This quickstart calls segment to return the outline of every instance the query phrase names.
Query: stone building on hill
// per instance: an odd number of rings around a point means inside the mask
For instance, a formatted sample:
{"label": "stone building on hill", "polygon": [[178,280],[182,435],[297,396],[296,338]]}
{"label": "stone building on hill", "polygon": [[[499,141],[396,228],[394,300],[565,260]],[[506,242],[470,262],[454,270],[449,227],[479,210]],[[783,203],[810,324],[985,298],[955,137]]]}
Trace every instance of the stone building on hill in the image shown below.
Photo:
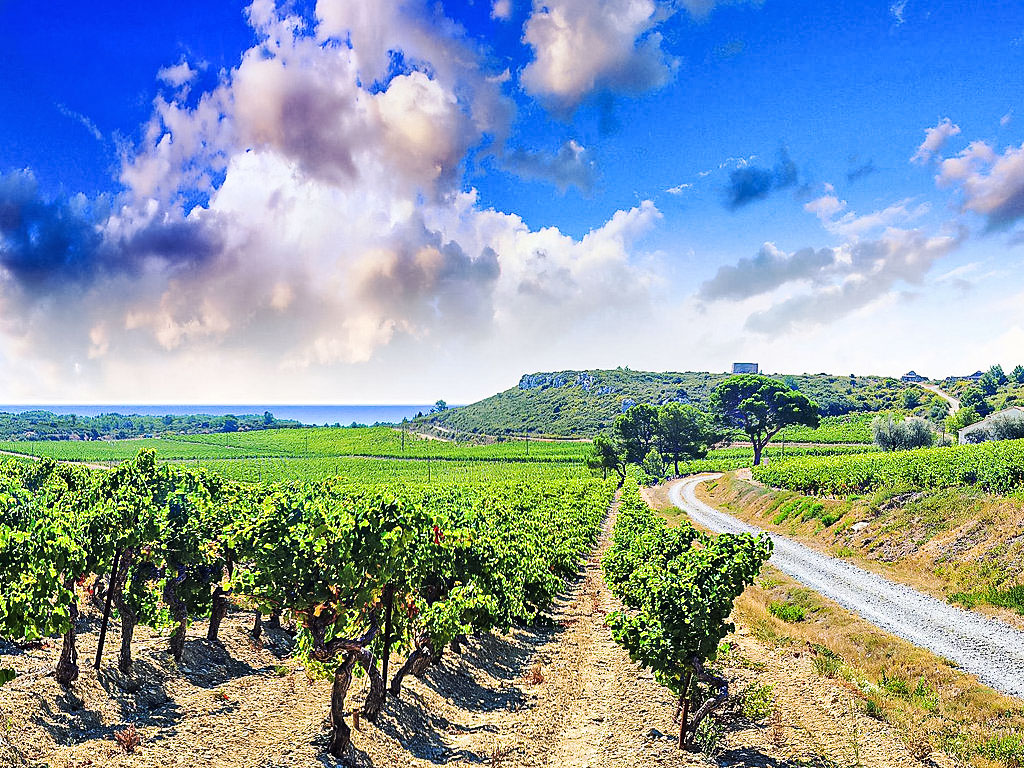
{"label": "stone building on hill", "polygon": [[759,365],[756,363],[733,363],[732,368],[732,374],[759,374]]}

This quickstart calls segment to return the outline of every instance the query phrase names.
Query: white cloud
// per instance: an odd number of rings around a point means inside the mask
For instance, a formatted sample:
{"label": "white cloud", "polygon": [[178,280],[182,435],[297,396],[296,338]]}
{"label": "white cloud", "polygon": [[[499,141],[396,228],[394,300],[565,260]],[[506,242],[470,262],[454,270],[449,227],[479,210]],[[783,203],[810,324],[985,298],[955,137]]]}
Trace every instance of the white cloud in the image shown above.
{"label": "white cloud", "polygon": [[1019,147],[1008,147],[1001,155],[985,141],[975,141],[957,155],[941,162],[937,180],[938,186],[955,187],[963,194],[963,210],[975,212],[985,217],[990,227],[999,228],[1011,225],[1024,217],[1024,143]]}
{"label": "white cloud", "polygon": [[1001,127],[1006,127],[1012,122],[1013,116],[1012,110],[1008,112],[1001,117],[999,123]]}
{"label": "white cloud", "polygon": [[941,151],[950,138],[960,134],[961,130],[959,126],[951,122],[950,118],[943,118],[935,127],[926,129],[926,135],[925,139],[911,158],[911,162],[923,164],[928,162]]}
{"label": "white cloud", "polygon": [[175,65],[165,67],[158,70],[157,78],[173,88],[179,88],[192,82],[198,74],[199,70],[191,67],[188,62],[184,60]]}
{"label": "white cloud", "polygon": [[494,0],[492,7],[491,14],[492,18],[505,21],[510,20],[512,13],[512,7],[511,0]]}
{"label": "white cloud", "polygon": [[684,191],[693,187],[693,183],[681,183],[677,185],[666,189],[665,191],[670,194],[677,195],[681,195]]}
{"label": "white cloud", "polygon": [[895,20],[897,25],[902,25],[905,20],[905,11],[908,4],[908,0],[897,0],[890,5],[889,10]]}
{"label": "white cloud", "polygon": [[524,42],[533,47],[535,58],[522,71],[520,81],[527,92],[543,100],[557,111],[571,112],[592,92],[602,90],[632,94],[642,93],[664,85],[675,72],[676,62],[662,48],[662,36],[655,30],[669,11],[652,0],[536,0],[524,29]]}
{"label": "white cloud", "polygon": [[[646,317],[659,277],[636,246],[661,215],[649,200],[617,214],[578,240],[552,228],[532,230],[517,216],[483,208],[461,180],[465,157],[506,126],[501,78],[488,74],[455,26],[426,22],[406,4],[380,4],[385,24],[375,24],[365,3],[321,2],[316,9],[321,25],[307,31],[268,2],[257,2],[249,12],[261,40],[214,89],[187,103],[182,92],[158,98],[139,147],[124,156],[121,176],[126,188],[113,213],[91,216],[86,202],[45,203],[30,176],[0,177],[0,201],[46,217],[39,226],[61,228],[61,238],[19,242],[0,254],[0,323],[3,351],[39,373],[38,392],[75,370],[81,391],[118,391],[117,377],[134,366],[151,371],[153,392],[198,392],[179,372],[187,369],[222,393],[272,387],[282,371],[300,371],[321,383],[359,377],[359,366],[396,366],[419,357],[428,367],[456,349],[468,356],[488,355],[494,339],[507,348],[536,350],[556,326],[566,344],[619,332]],[[569,141],[554,157],[532,157],[565,182],[587,185],[592,166],[583,145]],[[424,64],[371,89],[364,73],[375,71],[381,44]],[[75,259],[43,248],[57,241],[74,241]],[[353,46],[331,42],[344,32]]]}
{"label": "white cloud", "polygon": [[59,112],[63,115],[79,123],[98,141],[103,141],[103,134],[92,120],[86,116],[70,109],[65,105],[60,103],[56,105]]}

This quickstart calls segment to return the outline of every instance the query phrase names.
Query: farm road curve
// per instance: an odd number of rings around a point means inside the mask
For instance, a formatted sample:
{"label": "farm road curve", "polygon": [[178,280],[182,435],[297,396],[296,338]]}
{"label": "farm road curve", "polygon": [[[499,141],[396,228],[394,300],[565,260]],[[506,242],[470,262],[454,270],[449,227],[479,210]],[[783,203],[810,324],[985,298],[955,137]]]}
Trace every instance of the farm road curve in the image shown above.
{"label": "farm road curve", "polygon": [[[955,607],[923,593],[814,550],[777,534],[768,533],[775,546],[770,563],[783,572],[882,629],[949,660],[1001,693],[1024,698],[1024,634],[1002,622]],[[670,488],[669,497],[697,525],[717,533],[758,533],[762,531],[708,505],[696,497],[696,486],[721,475],[709,474],[684,479]]]}

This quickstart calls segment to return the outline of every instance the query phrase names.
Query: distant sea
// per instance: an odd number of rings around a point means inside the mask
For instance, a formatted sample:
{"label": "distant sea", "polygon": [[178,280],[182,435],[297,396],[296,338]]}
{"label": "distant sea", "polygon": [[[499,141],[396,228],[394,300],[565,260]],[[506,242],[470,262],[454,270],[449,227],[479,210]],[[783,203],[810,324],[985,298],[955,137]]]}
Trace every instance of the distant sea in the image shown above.
{"label": "distant sea", "polygon": [[93,416],[112,413],[124,415],[146,415],[151,416],[204,414],[212,416],[262,414],[268,410],[278,419],[294,420],[306,425],[328,425],[339,424],[346,426],[354,422],[362,424],[387,423],[399,423],[404,418],[413,418],[419,412],[428,413],[432,405],[259,405],[255,404],[239,405],[174,405],[170,404],[132,405],[105,404],[97,405],[43,405],[0,405],[0,412],[15,413],[40,410],[62,415]]}

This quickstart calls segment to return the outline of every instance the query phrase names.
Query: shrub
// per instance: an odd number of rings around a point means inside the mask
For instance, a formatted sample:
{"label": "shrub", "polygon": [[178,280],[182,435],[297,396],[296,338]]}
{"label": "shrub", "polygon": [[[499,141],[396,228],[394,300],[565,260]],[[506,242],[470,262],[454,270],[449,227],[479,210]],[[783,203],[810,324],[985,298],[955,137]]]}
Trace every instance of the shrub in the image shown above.
{"label": "shrub", "polygon": [[909,417],[900,422],[896,422],[892,416],[878,416],[871,422],[872,432],[874,443],[885,451],[909,450],[932,446],[935,441],[935,433],[927,421],[918,417]]}

